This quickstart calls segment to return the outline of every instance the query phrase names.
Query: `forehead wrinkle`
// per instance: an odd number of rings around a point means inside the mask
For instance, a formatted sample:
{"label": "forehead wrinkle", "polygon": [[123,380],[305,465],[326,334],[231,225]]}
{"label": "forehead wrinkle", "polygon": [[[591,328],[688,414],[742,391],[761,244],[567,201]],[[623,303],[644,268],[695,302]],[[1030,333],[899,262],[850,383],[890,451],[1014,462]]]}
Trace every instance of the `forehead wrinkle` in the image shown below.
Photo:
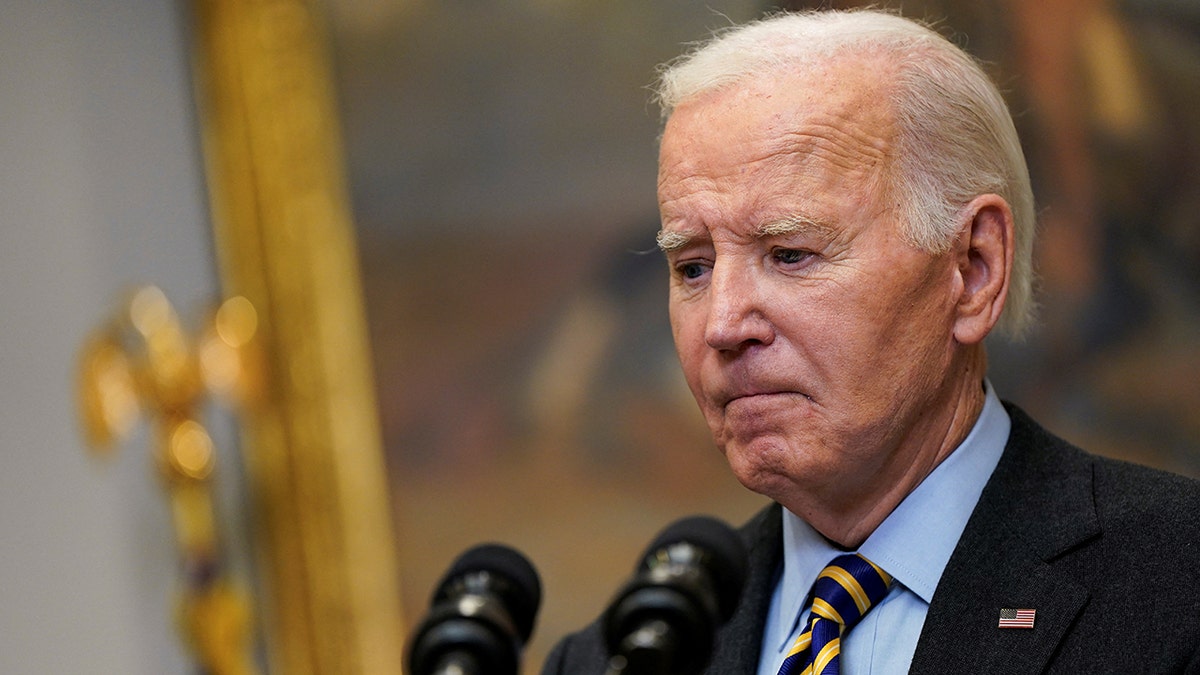
{"label": "forehead wrinkle", "polygon": [[781,134],[779,141],[781,154],[798,155],[810,155],[821,158],[846,171],[860,172],[882,166],[886,160],[889,143],[887,139],[860,127],[830,120],[809,122],[803,128]]}

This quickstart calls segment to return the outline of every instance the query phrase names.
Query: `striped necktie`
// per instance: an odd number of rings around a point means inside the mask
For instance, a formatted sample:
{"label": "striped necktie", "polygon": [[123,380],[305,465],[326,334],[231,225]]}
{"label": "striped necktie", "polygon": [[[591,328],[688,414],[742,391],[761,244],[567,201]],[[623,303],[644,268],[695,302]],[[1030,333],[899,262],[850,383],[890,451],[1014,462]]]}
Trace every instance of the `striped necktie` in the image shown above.
{"label": "striped necktie", "polygon": [[835,558],[821,573],[813,584],[811,618],[808,625],[793,644],[779,671],[779,675],[839,675],[840,638],[855,625],[869,609],[886,595],[892,580],[891,576],[859,554],[846,554]]}

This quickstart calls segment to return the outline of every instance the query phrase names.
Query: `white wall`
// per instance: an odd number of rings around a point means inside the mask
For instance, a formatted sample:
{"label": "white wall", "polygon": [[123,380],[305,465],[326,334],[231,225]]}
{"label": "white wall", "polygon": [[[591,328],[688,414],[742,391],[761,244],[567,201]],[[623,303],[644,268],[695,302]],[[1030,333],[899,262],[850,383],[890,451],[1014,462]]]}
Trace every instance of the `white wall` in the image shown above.
{"label": "white wall", "polygon": [[175,565],[165,506],[152,472],[144,431],[124,445],[113,463],[98,463],[86,455],[78,431],[73,384],[75,360],[85,334],[111,312],[123,287],[151,281],[163,287],[184,317],[195,317],[216,294],[190,91],[184,22],[187,3],[158,0],[0,0],[0,239],[0,674],[188,673],[169,614]]}

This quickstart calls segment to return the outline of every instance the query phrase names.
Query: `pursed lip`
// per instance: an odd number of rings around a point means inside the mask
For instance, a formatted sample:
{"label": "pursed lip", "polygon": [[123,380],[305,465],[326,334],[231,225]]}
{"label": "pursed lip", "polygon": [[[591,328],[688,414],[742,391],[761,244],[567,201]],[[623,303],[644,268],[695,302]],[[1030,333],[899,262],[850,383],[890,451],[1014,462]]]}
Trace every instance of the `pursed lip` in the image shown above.
{"label": "pursed lip", "polygon": [[717,398],[721,408],[727,407],[735,402],[754,399],[764,399],[783,396],[797,396],[812,400],[809,396],[798,391],[782,389],[757,389],[753,390],[725,394]]}

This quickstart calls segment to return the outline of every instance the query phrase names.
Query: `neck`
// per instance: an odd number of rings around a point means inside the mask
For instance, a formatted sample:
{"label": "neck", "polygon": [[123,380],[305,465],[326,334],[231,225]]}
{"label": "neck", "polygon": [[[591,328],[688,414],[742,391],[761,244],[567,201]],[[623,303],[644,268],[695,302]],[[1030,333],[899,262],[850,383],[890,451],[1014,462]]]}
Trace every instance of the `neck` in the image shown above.
{"label": "neck", "polygon": [[852,490],[834,487],[826,494],[803,494],[783,505],[804,520],[833,543],[848,550],[856,549],[929,474],[965,440],[981,414],[985,397],[982,381],[986,370],[986,356],[981,345],[969,352],[957,371],[963,374],[946,387],[935,408],[918,416],[921,423],[902,439],[878,473],[881,481]]}

